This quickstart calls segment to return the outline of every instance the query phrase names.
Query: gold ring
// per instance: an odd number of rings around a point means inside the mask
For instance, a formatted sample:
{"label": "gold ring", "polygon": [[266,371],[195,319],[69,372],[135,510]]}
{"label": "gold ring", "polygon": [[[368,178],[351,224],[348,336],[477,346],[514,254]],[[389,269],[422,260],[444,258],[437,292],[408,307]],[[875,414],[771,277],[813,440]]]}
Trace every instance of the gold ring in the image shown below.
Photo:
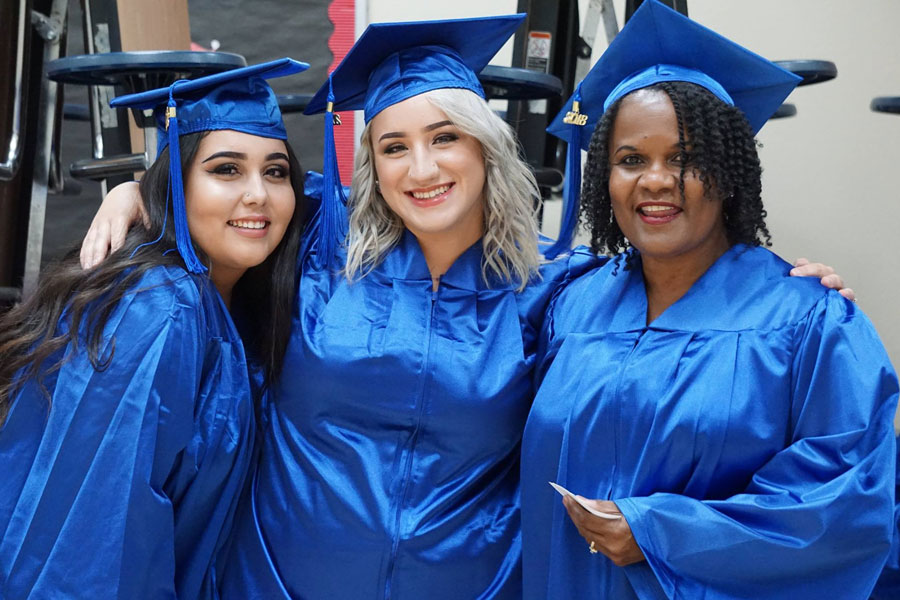
{"label": "gold ring", "polygon": [[595,546],[595,541],[591,541],[589,548],[589,550],[591,554],[595,554],[599,552]]}

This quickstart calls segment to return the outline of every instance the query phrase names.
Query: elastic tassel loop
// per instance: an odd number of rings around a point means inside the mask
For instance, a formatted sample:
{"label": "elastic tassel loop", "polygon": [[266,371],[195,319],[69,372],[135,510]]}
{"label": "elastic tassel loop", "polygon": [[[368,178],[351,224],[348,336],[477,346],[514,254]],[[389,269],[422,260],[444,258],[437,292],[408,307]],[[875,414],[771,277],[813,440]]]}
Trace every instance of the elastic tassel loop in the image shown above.
{"label": "elastic tassel loop", "polygon": [[[134,248],[129,257],[131,259],[135,257],[135,256],[142,248],[153,245],[161,241],[165,233],[169,211],[168,210],[168,201],[165,206],[164,218],[161,230],[157,238],[151,241],[143,243]],[[165,255],[168,250],[162,254]]]}
{"label": "elastic tassel loop", "polygon": [[[567,143],[567,153],[563,197],[563,207],[560,231],[556,242],[545,251],[544,257],[551,260],[561,253],[570,250],[574,237],[577,224],[580,200],[581,182],[581,133],[584,125],[569,124],[569,139]],[[573,107],[578,107],[580,103],[580,85],[573,97]],[[575,108],[576,113],[579,108]]]}
{"label": "elastic tassel loop", "polygon": [[325,267],[332,263],[345,233],[344,222],[344,210],[347,200],[340,178],[334,138],[334,124],[339,122],[333,111],[334,96],[331,75],[328,76],[329,90],[325,115],[323,176],[322,199],[319,214],[317,249],[316,253],[318,266]]}
{"label": "elastic tassel loop", "polygon": [[188,271],[192,273],[204,273],[208,270],[200,261],[195,252],[191,238],[187,221],[181,164],[178,120],[176,114],[176,104],[170,89],[166,121],[170,163],[169,170],[169,185],[172,200],[177,249],[184,261]]}

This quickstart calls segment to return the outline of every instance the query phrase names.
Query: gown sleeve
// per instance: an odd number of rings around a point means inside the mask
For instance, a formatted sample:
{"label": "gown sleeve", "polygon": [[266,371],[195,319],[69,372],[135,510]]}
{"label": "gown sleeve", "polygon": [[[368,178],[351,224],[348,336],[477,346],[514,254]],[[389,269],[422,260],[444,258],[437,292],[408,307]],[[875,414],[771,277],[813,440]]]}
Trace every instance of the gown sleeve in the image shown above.
{"label": "gown sleeve", "polygon": [[[898,381],[884,349],[868,319],[850,303],[830,293],[817,304],[797,330],[791,378],[792,392],[790,439],[752,477],[744,492],[725,499],[702,500],[668,492],[615,500],[629,524],[650,568],[641,563],[626,567],[626,573],[639,598],[649,598],[660,586],[668,598],[785,598],[868,597],[888,553],[892,536],[895,456],[892,421],[898,398]],[[736,423],[730,427],[753,427],[752,423]]]}
{"label": "gown sleeve", "polygon": [[105,344],[115,338],[115,355],[106,370],[95,370],[83,352],[78,352],[44,383],[51,394],[50,401],[32,380],[15,397],[7,420],[0,431],[0,461],[6,474],[0,478],[0,597],[10,600],[21,598],[184,598],[176,572],[192,566],[176,564],[198,546],[209,543],[203,530],[220,527],[228,509],[203,511],[203,522],[191,527],[179,522],[201,502],[217,502],[208,495],[225,492],[229,486],[240,486],[242,453],[226,448],[235,444],[226,409],[204,410],[204,404],[214,401],[203,371],[219,359],[210,352],[199,291],[187,278],[126,295],[116,307],[104,331]]}

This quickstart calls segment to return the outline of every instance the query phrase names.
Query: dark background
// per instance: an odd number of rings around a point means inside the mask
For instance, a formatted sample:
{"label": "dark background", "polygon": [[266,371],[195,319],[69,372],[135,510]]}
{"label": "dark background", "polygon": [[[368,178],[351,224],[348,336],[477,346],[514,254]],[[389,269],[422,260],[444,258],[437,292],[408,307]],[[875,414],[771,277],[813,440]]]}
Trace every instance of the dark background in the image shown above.
{"label": "dark background", "polygon": [[[278,94],[314,93],[325,79],[332,56],[327,44],[333,28],[327,16],[328,0],[189,0],[191,35],[194,42],[208,48],[213,40],[218,40],[220,51],[242,54],[252,64],[286,56],[309,63],[310,69],[300,74],[270,81]],[[61,148],[63,169],[66,174],[66,185],[63,193],[48,196],[44,242],[43,263],[60,258],[69,250],[79,244],[101,200],[100,184],[86,180],[73,180],[68,174],[68,165],[77,160],[91,157],[90,127],[88,122],[63,120]],[[285,120],[290,142],[300,158],[303,169],[321,170],[322,134],[322,117],[287,113]],[[83,20],[80,0],[70,0],[69,5],[67,56],[84,53]],[[64,102],[86,105],[88,101],[87,87],[66,84],[63,91]]]}

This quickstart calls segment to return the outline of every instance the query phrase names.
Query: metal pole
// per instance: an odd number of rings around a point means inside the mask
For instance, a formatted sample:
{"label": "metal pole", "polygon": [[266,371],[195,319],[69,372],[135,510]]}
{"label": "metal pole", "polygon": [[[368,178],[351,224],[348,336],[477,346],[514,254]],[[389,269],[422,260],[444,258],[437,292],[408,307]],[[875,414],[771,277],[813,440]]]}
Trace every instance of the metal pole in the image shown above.
{"label": "metal pole", "polygon": [[608,45],[619,32],[612,0],[590,0],[586,12],[581,36],[584,52],[577,54],[576,63],[575,81],[576,85],[584,79],[590,69],[591,63],[591,55],[595,44],[597,31],[602,17]]}
{"label": "metal pole", "polygon": [[20,0],[19,17],[17,29],[17,40],[14,85],[14,97],[8,154],[6,160],[0,164],[0,180],[10,180],[15,176],[21,156],[21,138],[20,133],[22,113],[23,79],[25,24],[26,20],[27,4],[26,0]]}
{"label": "metal pole", "polygon": [[37,138],[26,250],[22,296],[25,300],[36,290],[41,263],[46,205],[51,155],[51,149],[57,97],[57,83],[46,77],[47,64],[60,56],[60,42],[65,25],[67,9],[67,0],[53,0],[49,17],[33,11],[32,21],[37,32],[44,39],[43,73],[39,105]]}
{"label": "metal pole", "polygon": [[611,43],[614,38],[618,35],[619,29],[612,0],[603,0],[601,9],[607,40],[607,44]]}

